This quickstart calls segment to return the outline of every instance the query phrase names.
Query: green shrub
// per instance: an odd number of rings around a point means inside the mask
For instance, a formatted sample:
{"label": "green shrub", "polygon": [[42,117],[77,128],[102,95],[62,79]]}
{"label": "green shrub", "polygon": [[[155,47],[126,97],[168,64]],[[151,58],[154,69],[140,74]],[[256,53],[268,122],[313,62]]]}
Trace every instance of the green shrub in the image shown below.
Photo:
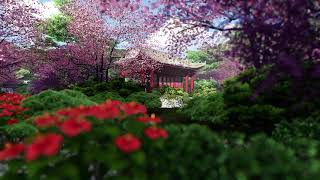
{"label": "green shrub", "polygon": [[242,147],[237,147],[229,150],[225,156],[223,160],[219,166],[219,172],[222,179],[269,179],[313,179],[319,176],[319,161],[315,161],[311,164],[303,161],[299,161],[295,155],[293,151],[287,148],[283,145],[271,139],[264,136],[254,136],[246,146]]}
{"label": "green shrub", "polygon": [[184,114],[190,116],[192,120],[199,121],[207,121],[213,123],[222,123],[225,121],[226,117],[225,105],[224,104],[223,97],[222,93],[216,93],[214,94],[209,94],[206,96],[199,96],[193,97],[181,111]]}
{"label": "green shrub", "polygon": [[320,159],[320,113],[316,112],[311,115],[307,118],[295,118],[292,122],[284,121],[277,124],[275,129],[272,134],[272,137],[278,141],[293,149],[298,157],[303,160],[311,160],[315,158]]}
{"label": "green shrub", "polygon": [[208,80],[198,80],[200,81],[195,81],[195,85],[194,89],[192,93],[193,96],[203,96],[208,95],[214,93],[216,93],[216,83],[214,81]]}
{"label": "green shrub", "polygon": [[21,84],[17,87],[16,91],[17,93],[22,94],[29,94],[28,87],[28,85],[26,84]]}
{"label": "green shrub", "polygon": [[134,81],[124,81],[124,79],[117,79],[115,80],[114,80],[110,82],[112,90],[115,91],[116,91],[120,89],[126,89],[132,91],[130,92],[135,92],[144,91],[144,89],[141,85]]}
{"label": "green shrub", "polygon": [[148,109],[156,109],[161,107],[161,103],[160,98],[161,95],[156,91],[155,91],[151,93],[147,93],[142,91],[140,92],[133,93],[126,98],[127,101],[133,101],[138,102],[145,105],[147,108]]}
{"label": "green shrub", "polygon": [[42,92],[38,94],[25,99],[22,104],[23,107],[28,108],[27,114],[30,114],[34,116],[37,115],[41,114],[48,111],[50,112],[53,111],[66,107],[74,107],[82,105],[90,105],[95,104],[94,102],[90,100],[87,96],[79,92],[72,90],[66,90],[58,91],[48,90]]}
{"label": "green shrub", "polygon": [[92,87],[74,87],[73,90],[81,92],[86,95],[89,96],[93,96],[98,92]]}
{"label": "green shrub", "polygon": [[193,179],[219,179],[217,166],[217,162],[220,156],[225,150],[222,141],[206,127],[198,125],[182,126],[170,125],[166,127],[169,133],[169,137],[164,145],[163,149],[153,152],[154,159],[150,160],[148,166],[154,171],[154,177],[159,177],[156,179],[186,179],[184,180]]}
{"label": "green shrub", "polygon": [[319,160],[306,162],[296,157],[294,152],[290,149],[270,138],[268,138],[264,135],[256,135],[245,142],[243,134],[235,133],[231,133],[226,136],[221,136],[209,130],[206,126],[196,125],[170,125],[166,127],[170,135],[164,146],[159,149],[153,149],[154,152],[150,153],[154,158],[148,161],[148,165],[157,178],[156,179],[243,179],[251,180],[260,179],[313,179],[319,176],[320,164]]}
{"label": "green shrub", "polygon": [[188,94],[181,89],[169,87],[170,86],[162,86],[159,90],[159,91],[166,99],[170,99],[183,98],[186,96],[188,96]]}
{"label": "green shrub", "polygon": [[133,81],[129,81],[127,82],[126,83],[124,79],[114,79],[107,83],[104,83],[92,81],[87,81],[77,85],[72,88],[74,90],[79,91],[90,97],[90,96],[94,96],[97,94],[103,93],[112,92],[118,93],[121,97],[126,97],[135,92],[144,91],[144,89],[137,83]]}
{"label": "green shrub", "polygon": [[[269,103],[265,99],[263,94],[258,96],[257,98],[254,98],[255,89],[253,88],[254,84],[265,74],[255,77],[251,77],[251,73],[245,72],[246,77],[250,77],[247,80],[243,74],[242,74],[237,78],[227,81],[225,85],[223,96],[224,101],[227,114],[227,123],[235,127],[248,131],[262,131],[271,132],[275,124],[280,122],[286,119],[285,115],[286,111],[285,109],[280,107],[275,103]],[[239,80],[241,79],[245,79],[244,81]]]}
{"label": "green shrub", "polygon": [[7,141],[14,142],[18,142],[22,140],[23,138],[34,135],[37,131],[38,132],[37,128],[32,125],[28,124],[24,122],[19,122],[21,123],[18,123],[6,126],[2,126],[0,129],[2,132],[1,138],[2,137],[1,141],[1,145],[2,145]]}
{"label": "green shrub", "polygon": [[123,102],[126,100],[117,93],[115,92],[102,92],[104,93],[100,93],[90,97],[90,101],[91,100],[97,103],[101,103],[107,100],[108,99],[114,100],[118,100]]}
{"label": "green shrub", "polygon": [[120,96],[121,95],[123,97],[127,97],[131,94],[134,93],[134,92],[128,89],[119,89],[118,91]]}
{"label": "green shrub", "polygon": [[318,112],[313,114],[307,118],[297,118],[292,121],[293,122],[284,121],[278,124],[277,124],[276,128],[273,132],[273,137],[283,142],[295,140],[293,139],[298,138],[306,138],[311,139],[320,140],[320,113]]}

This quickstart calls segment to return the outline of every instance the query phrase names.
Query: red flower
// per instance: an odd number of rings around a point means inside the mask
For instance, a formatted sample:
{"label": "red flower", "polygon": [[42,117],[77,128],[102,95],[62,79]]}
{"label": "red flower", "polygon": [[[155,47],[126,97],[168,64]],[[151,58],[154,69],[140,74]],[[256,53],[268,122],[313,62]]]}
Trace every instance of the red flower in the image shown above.
{"label": "red flower", "polygon": [[160,138],[164,138],[165,140],[168,136],[168,135],[167,131],[161,128],[159,128],[154,126],[152,127],[146,128],[144,131],[145,135],[149,138],[153,140],[159,139]]}
{"label": "red flower", "polygon": [[70,119],[63,122],[60,128],[63,133],[70,137],[72,137],[76,136],[82,132],[89,132],[91,129],[91,123],[86,120],[78,119]]}
{"label": "red flower", "polygon": [[121,108],[126,115],[142,114],[146,114],[147,112],[147,110],[145,106],[137,103],[135,102],[130,102],[128,103],[122,104]]}
{"label": "red flower", "polygon": [[40,156],[42,155],[45,156],[53,156],[57,154],[60,148],[61,144],[63,140],[63,137],[60,135],[52,133],[51,133],[44,135],[40,135],[35,138],[32,144],[27,147],[26,150],[25,158],[27,161],[31,161],[36,159]]}
{"label": "red flower", "polygon": [[127,135],[118,136],[115,140],[115,144],[121,151],[125,153],[130,153],[139,150],[141,146],[141,143],[139,139],[133,135],[131,134],[125,134]]}
{"label": "red flower", "polygon": [[152,114],[149,118],[149,116],[138,117],[136,120],[140,122],[146,123],[150,123],[148,122],[153,123],[160,123],[161,122],[160,118],[155,117],[155,114]]}
{"label": "red flower", "polygon": [[0,112],[0,117],[5,117],[5,116],[9,117],[13,115],[14,113],[13,112],[6,110],[8,109],[3,109],[1,113]]}
{"label": "red flower", "polygon": [[25,97],[21,95],[17,94],[7,93],[0,95],[0,102],[2,103],[6,103],[10,104],[17,105],[21,104],[22,101]]}
{"label": "red flower", "polygon": [[10,125],[15,124],[19,122],[17,119],[11,119],[7,121],[7,125]]}
{"label": "red flower", "polygon": [[17,157],[20,153],[24,151],[24,147],[25,148],[23,144],[11,144],[9,143],[5,145],[5,149],[1,150],[0,153],[0,161],[9,160]]}
{"label": "red flower", "polygon": [[34,123],[35,123],[37,127],[47,127],[55,125],[59,123],[59,118],[55,116],[52,116],[47,113],[42,116],[37,117],[34,121]]}
{"label": "red flower", "polygon": [[88,116],[92,116],[97,118],[98,119],[113,119],[117,117],[119,115],[120,111],[117,107],[105,107],[101,105],[102,106],[96,106],[91,108],[89,112],[87,114]]}
{"label": "red flower", "polygon": [[73,108],[63,109],[58,111],[57,114],[71,118],[75,119],[87,116],[91,116],[95,117],[99,119],[107,119],[111,118],[111,119],[115,118],[119,115],[120,111],[118,107],[118,105],[117,101],[108,101],[104,103],[99,105],[89,107],[81,106],[77,108]]}

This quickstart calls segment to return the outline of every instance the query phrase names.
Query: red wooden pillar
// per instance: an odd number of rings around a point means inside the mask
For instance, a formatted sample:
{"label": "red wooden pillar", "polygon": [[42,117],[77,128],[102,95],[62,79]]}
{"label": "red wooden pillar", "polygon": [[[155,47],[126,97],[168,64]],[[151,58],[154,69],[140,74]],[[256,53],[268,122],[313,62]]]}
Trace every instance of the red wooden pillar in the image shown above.
{"label": "red wooden pillar", "polygon": [[192,92],[194,88],[194,84],[195,76],[194,74],[191,78],[190,86],[191,90],[191,92]]}
{"label": "red wooden pillar", "polygon": [[173,86],[175,88],[177,88],[177,76],[174,76],[173,79],[174,79]]}
{"label": "red wooden pillar", "polygon": [[150,74],[150,90],[153,90],[154,88],[154,71],[151,71]]}
{"label": "red wooden pillar", "polygon": [[188,83],[189,79],[189,75],[186,75],[185,78],[185,90],[188,94],[188,87],[189,89]]}

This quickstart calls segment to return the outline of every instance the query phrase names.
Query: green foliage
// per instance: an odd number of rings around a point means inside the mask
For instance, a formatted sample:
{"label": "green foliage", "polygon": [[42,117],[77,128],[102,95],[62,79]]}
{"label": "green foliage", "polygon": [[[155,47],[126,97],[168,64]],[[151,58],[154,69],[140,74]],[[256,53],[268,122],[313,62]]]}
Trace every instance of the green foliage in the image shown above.
{"label": "green foliage", "polygon": [[75,39],[69,35],[68,32],[67,27],[71,19],[67,16],[60,14],[56,14],[58,15],[54,15],[45,22],[46,23],[42,25],[41,28],[50,39],[56,42],[64,42],[69,41]]}
{"label": "green foliage", "polygon": [[71,0],[53,0],[54,5],[58,7],[61,7],[69,3]]}
{"label": "green foliage", "polygon": [[142,91],[140,92],[133,93],[126,98],[127,101],[133,101],[138,102],[145,105],[147,108],[148,109],[156,109],[161,107],[161,105],[160,96],[161,96],[159,92],[155,91],[151,92],[153,93],[147,93]]}
{"label": "green foliage", "polygon": [[[1,179],[41,179],[46,176],[46,179],[104,179],[152,179],[153,174],[148,174],[147,158],[154,158],[147,153],[150,152],[156,152],[151,149],[160,148],[164,145],[166,137],[165,135],[157,139],[151,139],[148,135],[144,133],[144,129],[154,128],[155,124],[141,122],[134,120],[138,117],[144,117],[148,115],[141,111],[139,115],[125,114],[125,111],[120,112],[116,111],[118,116],[101,118],[92,108],[90,112],[94,115],[87,116],[88,110],[81,111],[81,108],[65,109],[68,113],[67,117],[54,112],[51,113],[57,118],[59,122],[50,127],[43,127],[39,128],[39,134],[27,136],[22,142],[25,146],[31,147],[33,145],[33,149],[25,149],[26,155],[30,151],[36,154],[46,149],[44,153],[34,159],[29,159],[28,155],[24,156],[22,153],[15,156],[7,153],[2,154],[1,158],[12,156],[17,157],[10,161],[7,161],[9,168],[5,172]],[[79,126],[69,125],[67,129],[60,128],[67,121],[72,121],[79,117],[83,123],[85,121],[90,124],[90,128],[71,136],[67,132],[73,132],[79,128]],[[122,105],[117,106],[113,105],[109,106],[103,103],[100,107],[109,112],[117,109],[122,111]],[[42,139],[53,133],[57,138],[63,137],[62,142],[58,142],[51,139],[47,141],[42,141]],[[136,107],[127,107],[126,109],[130,111],[136,111]],[[160,129],[158,123],[158,129],[165,133],[165,129]],[[35,145],[40,141],[43,145]],[[127,153],[126,148],[132,149]],[[74,91],[68,94],[74,94]],[[138,143],[142,145],[133,145]]]}
{"label": "green foliage", "polygon": [[207,62],[209,61],[209,57],[207,53],[202,51],[188,51],[187,54],[187,59],[191,60],[191,62],[196,63],[202,63]]}
{"label": "green foliage", "polygon": [[94,102],[90,100],[87,96],[79,92],[72,90],[65,90],[59,91],[47,90],[35,95],[28,98],[23,101],[22,106],[28,108],[27,114],[32,114],[34,117],[34,115],[38,115],[48,111],[49,112],[55,111],[62,108],[67,107],[75,107],[81,105],[90,105],[95,104]]}
{"label": "green foliage", "polygon": [[99,103],[105,101],[106,99],[110,99],[123,101],[135,101],[143,104],[149,109],[161,108],[160,94],[157,90],[151,93],[146,93],[142,87],[137,83],[133,81],[127,81],[127,82],[123,79],[115,79],[107,83],[98,83],[94,81],[89,81],[85,82],[73,87],[73,89],[81,92],[87,95],[93,101]]}
{"label": "green foliage", "polygon": [[192,96],[204,96],[214,93],[216,93],[216,83],[214,81],[208,80],[197,80],[199,81],[195,81],[195,86],[193,92],[192,91]]}
{"label": "green foliage", "polygon": [[1,137],[2,135],[1,141],[1,145],[8,141],[13,142],[18,142],[22,140],[22,139],[26,137],[31,136],[38,132],[37,128],[36,128],[32,125],[29,124],[25,122],[22,122],[18,123],[0,127],[1,133],[2,131]]}
{"label": "green foliage", "polygon": [[311,160],[315,158],[320,158],[320,112],[316,112],[305,118],[296,118],[291,122],[283,121],[276,125],[276,127],[271,136],[278,141],[283,143],[289,147],[291,147],[301,159],[307,160]]}
{"label": "green foliage", "polygon": [[219,169],[223,179],[312,179],[319,176],[318,167],[319,169],[319,161],[317,161],[312,164],[307,163],[303,161],[299,161],[295,155],[293,151],[287,148],[283,145],[271,139],[264,136],[254,136],[246,146],[233,148],[228,151],[223,160]]}
{"label": "green foliage", "polygon": [[219,66],[219,62],[214,62],[210,64],[207,64],[203,67],[203,71],[213,70],[218,68]]}
{"label": "green foliage", "polygon": [[320,112],[316,112],[306,118],[297,118],[292,121],[293,122],[284,121],[278,124],[276,128],[273,133],[273,137],[283,142],[295,140],[293,139],[297,138],[305,138],[317,140],[320,140]]}
{"label": "green foliage", "polygon": [[123,102],[126,100],[117,93],[115,92],[107,92],[105,93],[100,93],[90,97],[90,101],[91,100],[97,103],[101,103],[107,100],[108,99],[114,100],[118,100]]}
{"label": "green foliage", "polygon": [[21,69],[16,72],[16,74],[17,78],[25,80],[31,80],[32,76],[31,72],[29,70],[21,68]]}
{"label": "green foliage", "polygon": [[159,90],[160,93],[167,99],[185,98],[188,98],[188,93],[184,92],[184,90],[183,89],[173,88],[169,86],[162,86]]}
{"label": "green foliage", "polygon": [[85,94],[90,97],[102,93],[113,92],[118,94],[122,97],[124,98],[135,92],[144,91],[144,89],[137,83],[133,81],[131,81],[125,82],[124,79],[115,79],[107,83],[99,83],[95,81],[87,81],[77,85],[72,88]]}
{"label": "green foliage", "polygon": [[221,136],[210,131],[207,127],[198,125],[183,126],[171,125],[166,127],[170,135],[163,147],[155,151],[153,156],[153,160],[150,160],[148,165],[158,179],[245,179],[249,180],[262,179],[312,179],[319,176],[319,160],[314,159],[313,163],[305,162],[297,158],[292,150],[277,142],[272,139],[268,138],[264,135],[258,135],[251,138],[246,142],[243,135],[238,133],[229,133],[227,137]]}
{"label": "green foliage", "polygon": [[214,94],[209,94],[205,96],[199,96],[193,97],[181,111],[184,114],[190,116],[192,120],[199,121],[205,121],[213,123],[222,123],[224,122],[226,118],[226,114],[225,107],[223,99],[223,94],[221,93],[212,93]]}
{"label": "green foliage", "polygon": [[28,87],[28,85],[26,84],[19,84],[19,85],[16,90],[17,93],[21,94],[25,94],[25,95],[29,94]]}
{"label": "green foliage", "polygon": [[206,179],[218,179],[218,173],[216,167],[218,166],[217,159],[219,159],[219,155],[223,153],[225,149],[221,140],[206,127],[198,125],[183,126],[170,125],[166,127],[169,133],[169,138],[162,149],[155,152],[154,153],[155,160],[148,161],[151,168],[156,173],[154,177],[160,177],[158,179]]}
{"label": "green foliage", "polygon": [[249,131],[265,131],[269,132],[273,129],[275,124],[280,122],[285,119],[285,109],[275,105],[276,104],[264,100],[264,96],[259,96],[255,100],[253,97],[255,90],[254,88],[256,83],[260,81],[266,75],[263,73],[258,76],[254,76],[253,73],[256,71],[249,69],[243,73],[238,77],[233,79],[226,82],[224,86],[224,92],[223,96],[226,109],[227,113],[228,123],[236,127]]}

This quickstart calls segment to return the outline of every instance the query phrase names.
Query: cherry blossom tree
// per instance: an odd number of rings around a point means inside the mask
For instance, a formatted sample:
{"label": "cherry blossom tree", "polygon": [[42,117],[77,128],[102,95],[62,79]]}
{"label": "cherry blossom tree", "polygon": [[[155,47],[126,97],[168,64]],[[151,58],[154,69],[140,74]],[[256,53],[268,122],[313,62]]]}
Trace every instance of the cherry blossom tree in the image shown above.
{"label": "cherry blossom tree", "polygon": [[29,41],[35,37],[37,32],[36,25],[41,19],[40,17],[41,9],[44,8],[37,0],[0,0],[0,44],[7,40],[13,41],[14,40],[19,41],[20,46],[21,45]]}
{"label": "cherry blossom tree", "polygon": [[[187,44],[194,40],[196,36],[204,31],[220,32],[225,32],[225,35],[230,37],[235,49],[230,53],[239,59],[248,66],[253,66],[259,69],[267,65],[271,65],[272,67],[268,76],[262,87],[267,87],[275,83],[281,73],[295,80],[296,83],[306,82],[306,79],[320,78],[319,74],[320,70],[318,50],[320,46],[319,29],[319,20],[320,2],[317,0],[245,0],[241,1],[237,0],[177,0],[173,1],[169,0],[154,0],[151,6],[155,8],[153,11],[163,18],[168,20],[173,18],[178,19],[174,27],[186,27],[180,29],[181,31],[177,33],[171,44],[171,49],[178,52]],[[102,7],[116,3],[121,4],[121,1],[110,0],[105,1],[101,1]],[[136,0],[136,5],[141,1]],[[309,68],[305,69],[307,63]],[[155,24],[161,21],[154,21]]]}
{"label": "cherry blossom tree", "polygon": [[28,56],[26,53],[26,49],[23,49],[23,47],[30,45],[37,35],[36,24],[41,21],[39,14],[41,5],[35,0],[27,0],[23,1],[19,0],[0,0],[0,84],[6,81],[15,79],[15,72],[25,61],[24,57]]}
{"label": "cherry blossom tree", "polygon": [[[64,16],[68,17],[68,23],[66,29],[68,35],[72,38],[65,38],[65,46],[57,46],[52,49],[48,48],[46,44],[41,44],[40,51],[37,52],[37,58],[38,63],[35,70],[36,78],[34,82],[40,85],[34,85],[35,89],[41,90],[46,88],[44,82],[49,78],[53,79],[51,85],[53,87],[64,86],[88,79],[90,77],[95,77],[96,80],[103,81],[109,79],[109,70],[114,67],[113,62],[121,57],[117,54],[119,45],[127,44],[129,48],[133,48],[144,45],[144,41],[150,33],[154,32],[156,28],[146,28],[149,20],[145,15],[142,10],[138,10],[132,11],[129,7],[124,9],[111,8],[102,10],[96,2],[92,0],[79,1],[71,0],[65,4],[61,3],[59,7]],[[48,32],[44,31],[45,35]]]}

